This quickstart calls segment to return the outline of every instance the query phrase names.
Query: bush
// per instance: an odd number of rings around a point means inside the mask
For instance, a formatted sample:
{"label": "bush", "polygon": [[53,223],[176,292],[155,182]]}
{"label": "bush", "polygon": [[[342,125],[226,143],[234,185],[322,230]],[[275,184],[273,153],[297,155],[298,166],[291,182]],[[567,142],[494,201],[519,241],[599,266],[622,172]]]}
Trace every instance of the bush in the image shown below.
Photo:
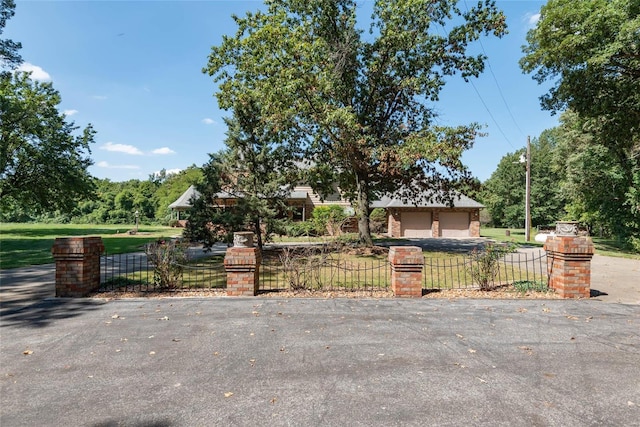
{"label": "bush", "polygon": [[372,210],[369,218],[370,222],[370,226],[371,232],[379,234],[387,232],[387,214],[385,209],[381,208],[376,208]]}
{"label": "bush", "polygon": [[170,241],[160,240],[146,245],[145,246],[145,252],[149,261],[154,265],[154,284],[162,288],[176,288],[183,270],[183,266],[188,260],[188,244],[177,241]]}
{"label": "bush", "polygon": [[300,222],[291,222],[284,227],[284,231],[286,235],[290,237],[294,237],[309,236],[314,237],[318,235],[315,224],[310,221],[304,221]]}
{"label": "bush", "polygon": [[513,283],[514,288],[518,291],[522,293],[531,292],[545,292],[549,291],[549,287],[548,287],[547,283],[541,281],[521,280],[522,281],[517,281]]}
{"label": "bush", "polygon": [[327,206],[319,206],[313,209],[311,222],[315,225],[316,232],[320,235],[324,235],[328,233],[331,236],[337,236],[340,232],[340,226],[342,222],[347,216],[343,207],[338,205],[329,205]]}
{"label": "bush", "polygon": [[471,264],[469,269],[473,280],[479,284],[481,290],[493,290],[495,287],[494,280],[499,271],[500,267],[499,261],[507,254],[515,252],[517,246],[513,243],[501,244],[487,243],[481,251],[475,249],[471,252],[470,257]]}

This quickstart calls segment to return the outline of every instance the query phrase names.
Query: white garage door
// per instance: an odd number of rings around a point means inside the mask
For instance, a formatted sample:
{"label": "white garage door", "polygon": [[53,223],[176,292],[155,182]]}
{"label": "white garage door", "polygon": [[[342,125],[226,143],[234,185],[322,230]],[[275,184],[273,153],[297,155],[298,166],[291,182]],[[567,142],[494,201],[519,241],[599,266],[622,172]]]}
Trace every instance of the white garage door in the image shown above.
{"label": "white garage door", "polygon": [[470,217],[469,212],[441,212],[439,215],[439,224],[442,237],[469,237],[469,233]]}
{"label": "white garage door", "polygon": [[432,237],[431,228],[431,212],[401,212],[401,237],[420,238]]}

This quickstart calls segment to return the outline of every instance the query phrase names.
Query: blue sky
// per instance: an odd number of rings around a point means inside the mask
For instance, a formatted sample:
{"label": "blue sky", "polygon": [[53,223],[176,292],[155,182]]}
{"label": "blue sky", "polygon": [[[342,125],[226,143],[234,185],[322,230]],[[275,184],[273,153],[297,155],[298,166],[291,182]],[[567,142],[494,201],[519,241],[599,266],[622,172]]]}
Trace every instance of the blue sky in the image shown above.
{"label": "blue sky", "polygon": [[[91,175],[116,181],[143,179],[163,168],[169,171],[183,169],[193,164],[201,167],[208,159],[208,154],[223,149],[226,129],[222,119],[230,113],[219,110],[213,94],[217,88],[211,78],[200,71],[206,64],[211,46],[219,44],[224,34],[233,35],[236,28],[230,16],[261,7],[260,1],[31,1],[17,0],[16,14],[7,24],[3,36],[22,43],[23,67],[34,71],[33,78],[52,81],[62,97],[60,108],[79,126],[92,123],[97,133],[91,156],[95,163],[90,169]],[[527,135],[536,138],[543,130],[557,125],[557,118],[541,110],[538,98],[547,88],[539,85],[519,69],[518,63],[527,30],[533,26],[543,1],[497,1],[507,16],[509,34],[502,39],[486,38],[473,48],[490,56],[485,73],[471,84],[455,78],[448,83],[434,107],[439,114],[438,123],[451,126],[476,122],[486,125],[488,136],[477,140],[473,149],[464,154],[463,159],[474,175],[484,181],[491,175],[503,155],[524,147]],[[466,0],[470,7],[475,0]]]}

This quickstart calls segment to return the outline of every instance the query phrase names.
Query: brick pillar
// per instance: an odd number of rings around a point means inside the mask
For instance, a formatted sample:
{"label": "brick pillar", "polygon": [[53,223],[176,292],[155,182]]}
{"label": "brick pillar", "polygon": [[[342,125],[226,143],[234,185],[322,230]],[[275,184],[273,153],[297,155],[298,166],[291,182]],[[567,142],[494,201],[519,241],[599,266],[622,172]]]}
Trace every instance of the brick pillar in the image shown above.
{"label": "brick pillar", "polygon": [[259,249],[253,247],[253,233],[249,232],[239,232],[234,234],[234,247],[228,248],[225,256],[224,263],[227,274],[227,296],[256,296],[259,285],[259,269],[262,259]]}
{"label": "brick pillar", "polygon": [[388,210],[388,231],[387,233],[389,237],[401,237],[401,215],[399,211],[395,210]]}
{"label": "brick pillar", "polygon": [[83,297],[100,287],[100,255],[104,250],[104,245],[100,237],[71,237],[67,238],[56,238],[51,251],[56,264],[55,283],[56,297]]}
{"label": "brick pillar", "polygon": [[422,297],[422,273],[424,265],[424,258],[421,247],[405,246],[392,246],[389,252],[389,260],[391,264],[392,275],[391,280],[391,286],[395,297]]}
{"label": "brick pillar", "polygon": [[432,236],[433,238],[442,237],[440,236],[439,215],[439,211],[434,211],[432,214]]}
{"label": "brick pillar", "polygon": [[470,214],[470,237],[480,237],[480,213],[479,209],[475,209],[477,210],[473,210]]}
{"label": "brick pillar", "polygon": [[589,237],[567,236],[551,236],[547,238],[544,248],[547,251],[549,280],[549,287],[553,289],[563,298],[590,298],[591,261],[594,253],[594,247],[592,241]]}

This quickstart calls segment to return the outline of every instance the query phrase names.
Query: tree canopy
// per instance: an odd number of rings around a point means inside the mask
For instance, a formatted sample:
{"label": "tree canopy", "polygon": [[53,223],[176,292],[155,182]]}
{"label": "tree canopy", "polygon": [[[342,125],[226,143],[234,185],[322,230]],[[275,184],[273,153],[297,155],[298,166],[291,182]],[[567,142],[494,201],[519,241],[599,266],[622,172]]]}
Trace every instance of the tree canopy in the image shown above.
{"label": "tree canopy", "polygon": [[[287,213],[287,199],[298,180],[296,162],[290,146],[279,143],[278,138],[281,134],[265,127],[259,118],[257,101],[250,101],[244,104],[235,106],[233,118],[225,119],[228,129],[225,150],[210,155],[210,160],[203,168],[204,178],[202,184],[197,187],[201,194],[190,211],[186,234],[192,239],[204,242],[206,248],[216,241],[228,239],[232,232],[248,228],[256,234],[258,247],[263,248],[263,235],[267,237],[279,228],[278,218]],[[220,206],[215,203],[223,192],[233,197],[234,201],[233,206]]]}
{"label": "tree canopy", "polygon": [[[18,50],[22,48],[20,42],[15,42],[9,39],[0,39],[0,68],[13,68],[21,63],[22,60]],[[0,0],[0,37],[2,34],[7,22],[15,13],[15,4],[14,0]]]}
{"label": "tree canopy", "polygon": [[[236,35],[224,37],[220,45],[213,47],[206,70],[219,84],[218,101],[222,108],[234,109],[247,98],[260,100],[258,118],[275,132],[287,132],[283,139],[303,157],[313,161],[321,177],[329,173],[357,209],[361,241],[371,244],[368,216],[370,199],[393,191],[409,199],[425,193],[430,198],[451,200],[448,191],[470,175],[460,160],[461,153],[472,146],[479,129],[476,123],[449,128],[434,125],[434,106],[447,77],[458,74],[465,79],[477,76],[483,71],[485,56],[466,53],[468,45],[483,35],[502,36],[505,32],[505,18],[492,1],[487,0],[468,10],[462,11],[453,0],[375,1],[367,35],[357,26],[358,2],[351,0],[271,0],[264,11],[249,12],[243,17],[234,17],[238,27]],[[309,183],[322,191],[324,179]]]}
{"label": "tree canopy", "polygon": [[[531,143],[531,217],[533,226],[545,226],[565,217],[565,201],[562,194],[562,181],[564,174],[556,166],[555,159],[558,136],[558,130],[545,130],[538,138],[534,138]],[[491,176],[484,184],[480,198],[489,210],[493,224],[502,227],[524,227],[525,217],[525,181],[526,165],[522,160],[526,152],[524,148],[513,153],[509,153],[504,156]]]}
{"label": "tree canopy", "polygon": [[572,194],[575,202],[567,208],[577,216],[599,222],[619,237],[625,238],[640,232],[640,200],[637,189],[640,175],[640,3],[636,0],[586,0],[578,2],[567,0],[550,0],[542,7],[540,20],[535,28],[529,31],[520,65],[525,72],[534,73],[534,78],[540,82],[551,80],[555,82],[550,92],[541,97],[543,107],[555,113],[568,109],[562,118],[561,133],[564,158],[560,163],[567,172],[564,191]]}
{"label": "tree canopy", "polygon": [[[75,134],[78,128],[59,111],[60,95],[49,82],[42,83],[31,79],[30,74],[13,70],[22,61],[18,51],[20,44],[9,40],[0,40],[0,121],[0,210],[42,211],[47,210],[72,211],[77,201],[90,195],[94,188],[92,179],[86,169],[94,162],[89,158],[90,144],[94,142],[94,131],[90,124],[79,135]],[[11,0],[2,0],[0,7],[0,35],[8,19],[14,15],[15,3]]]}

